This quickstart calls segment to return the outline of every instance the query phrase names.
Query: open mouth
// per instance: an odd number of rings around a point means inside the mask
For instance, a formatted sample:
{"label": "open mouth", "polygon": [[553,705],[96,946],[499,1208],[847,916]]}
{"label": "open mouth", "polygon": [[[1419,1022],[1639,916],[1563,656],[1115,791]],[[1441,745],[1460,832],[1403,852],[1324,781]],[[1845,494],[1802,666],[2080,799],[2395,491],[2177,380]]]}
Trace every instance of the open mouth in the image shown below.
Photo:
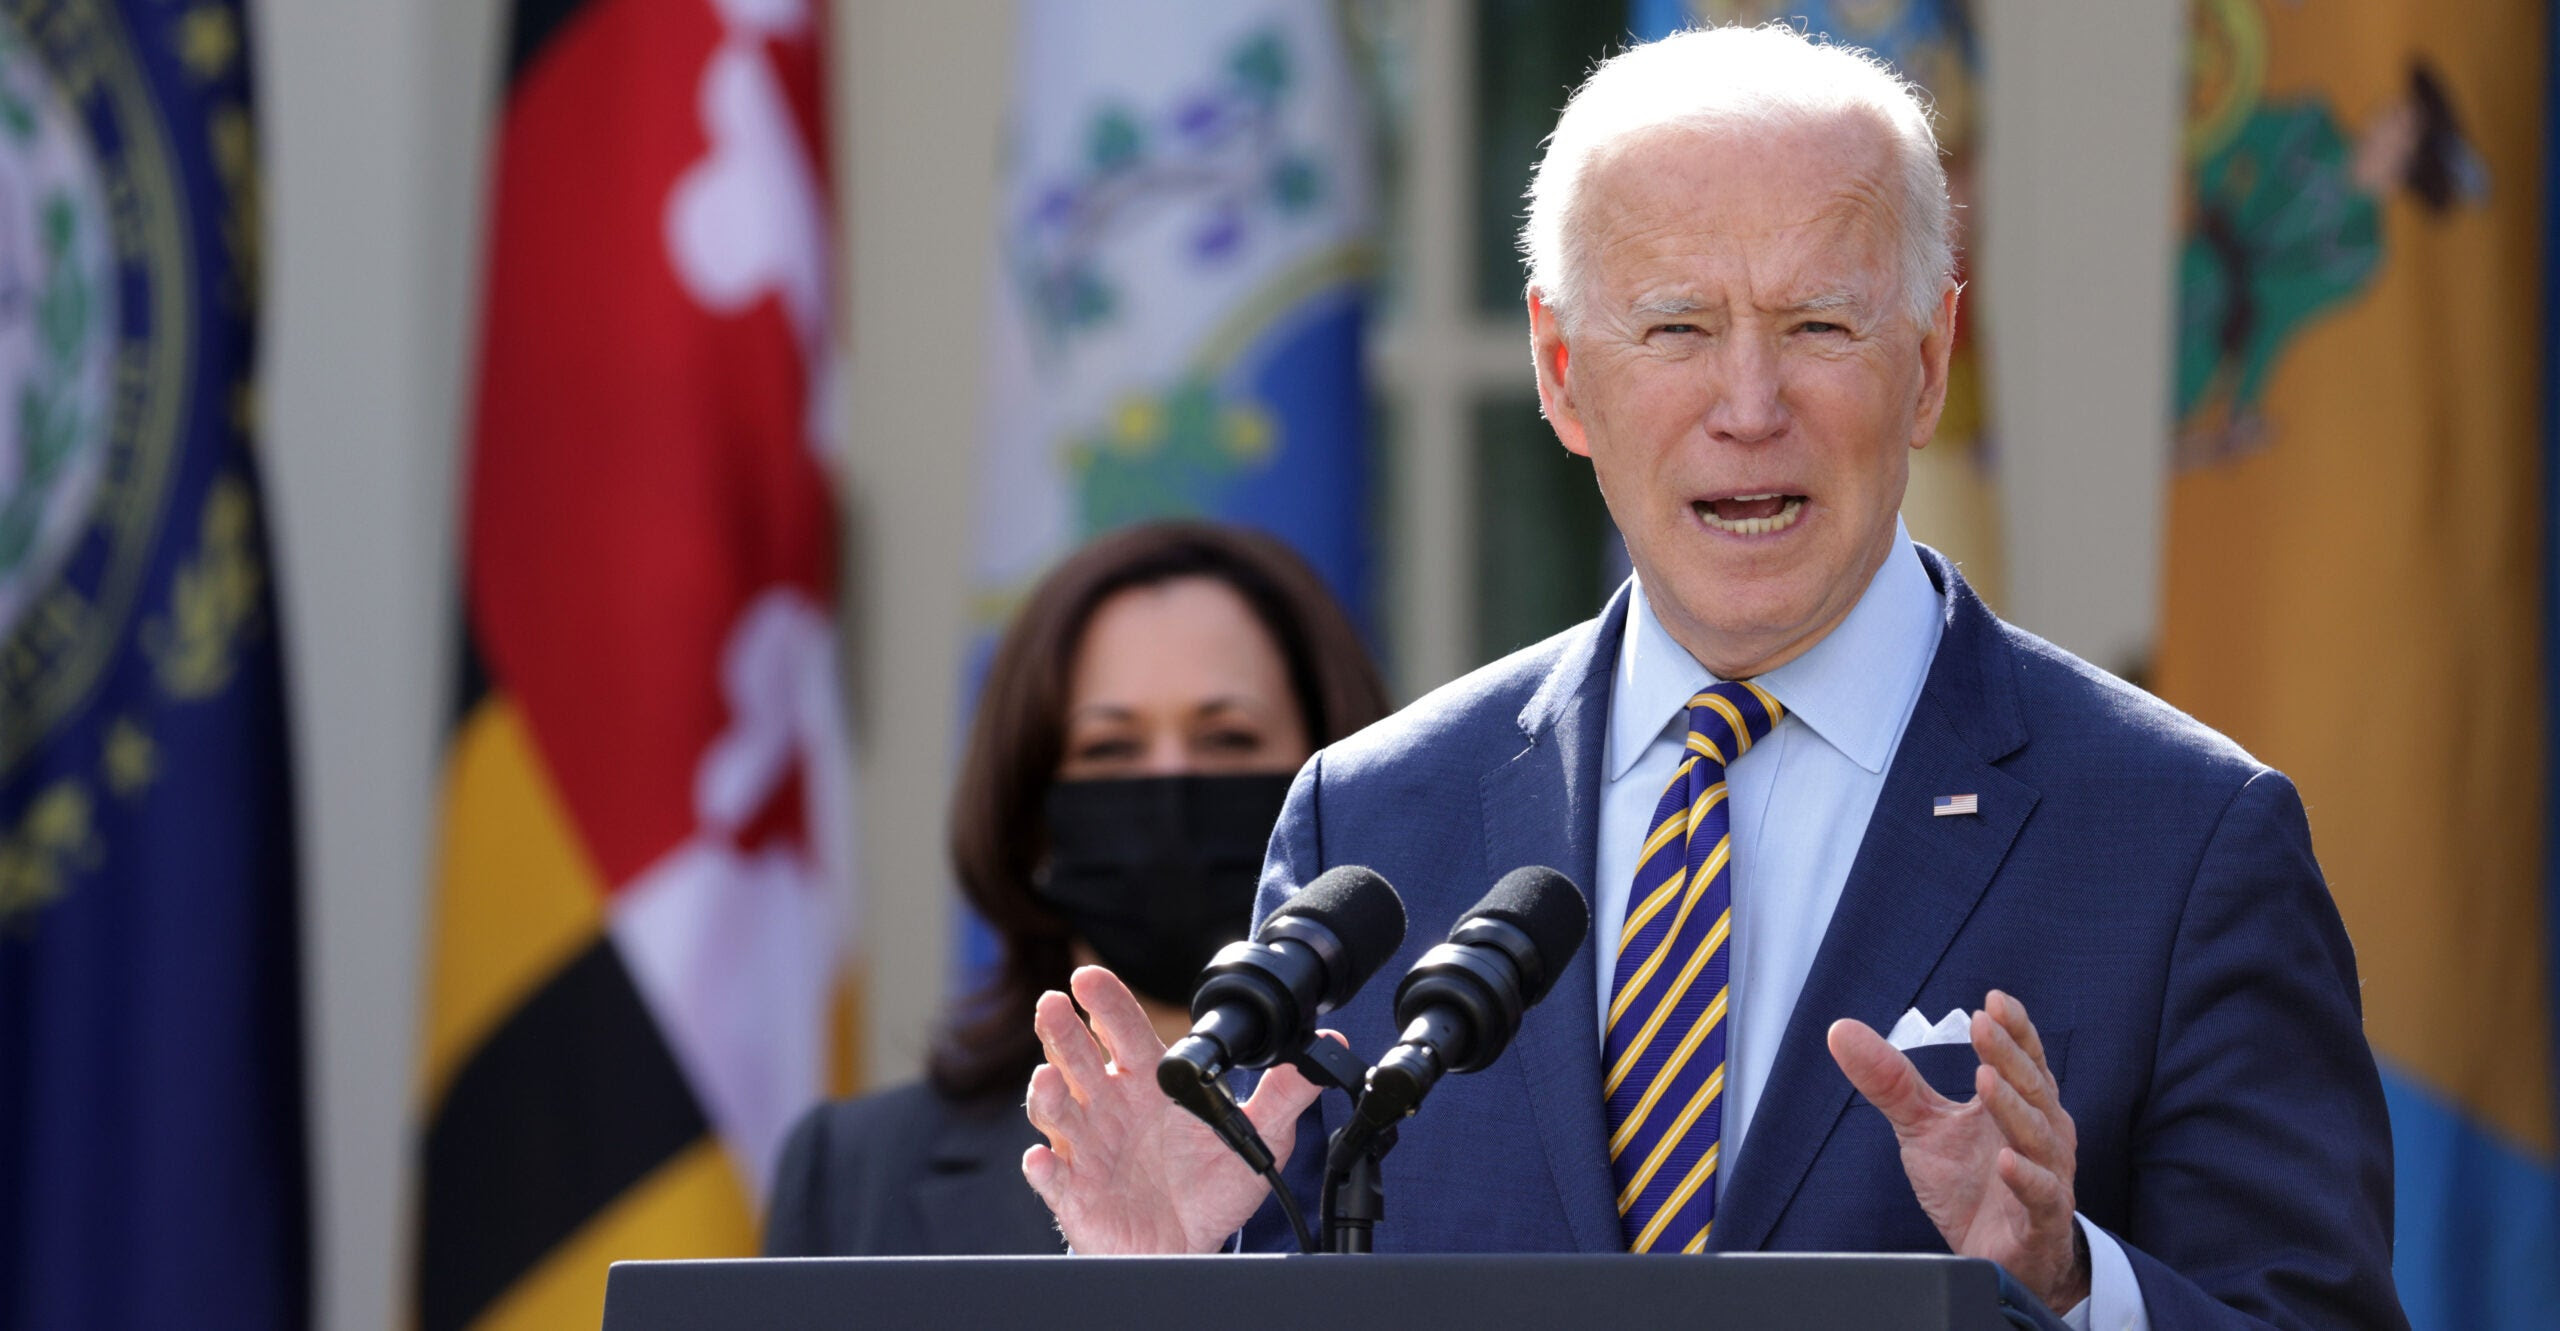
{"label": "open mouth", "polygon": [[1752,536],[1773,534],[1786,530],[1798,521],[1805,506],[1806,496],[1796,494],[1762,493],[1693,501],[1692,509],[1710,529],[1738,535]]}

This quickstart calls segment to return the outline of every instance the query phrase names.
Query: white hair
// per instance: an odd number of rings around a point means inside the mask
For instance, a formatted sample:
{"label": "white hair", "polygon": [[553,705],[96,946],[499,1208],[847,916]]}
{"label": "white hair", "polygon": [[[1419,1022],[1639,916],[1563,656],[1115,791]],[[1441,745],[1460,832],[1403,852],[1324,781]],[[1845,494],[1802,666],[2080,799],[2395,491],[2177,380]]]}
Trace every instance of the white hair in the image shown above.
{"label": "white hair", "polygon": [[1752,133],[1849,116],[1869,116],[1887,130],[1901,171],[1895,210],[1904,300],[1913,319],[1928,325],[1954,272],[1953,218],[1944,171],[1924,94],[1867,51],[1811,39],[1780,21],[1761,26],[1689,29],[1628,50],[1601,63],[1570,99],[1548,141],[1529,190],[1530,211],[1519,241],[1530,265],[1530,286],[1570,330],[1579,312],[1590,241],[1580,215],[1582,185],[1613,147],[1646,132],[1667,129]]}

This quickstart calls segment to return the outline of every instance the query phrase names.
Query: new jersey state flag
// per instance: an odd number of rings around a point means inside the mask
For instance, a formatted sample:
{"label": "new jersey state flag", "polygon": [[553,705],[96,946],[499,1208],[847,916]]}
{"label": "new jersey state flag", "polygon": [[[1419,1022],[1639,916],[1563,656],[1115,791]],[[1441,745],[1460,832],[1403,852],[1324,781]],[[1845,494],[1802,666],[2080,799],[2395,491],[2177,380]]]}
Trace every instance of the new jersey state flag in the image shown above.
{"label": "new jersey state flag", "polygon": [[419,1329],[596,1326],[611,1260],[753,1255],[760,1199],[787,1124],[835,1083],[850,797],[833,618],[837,547],[830,488],[830,234],[822,108],[823,13],[805,0],[525,0],[514,8],[492,189],[486,295],[466,494],[460,701],[448,755],[425,1046],[414,1318]]}
{"label": "new jersey state flag", "polygon": [[2156,689],[2289,774],[2301,789],[2324,870],[2356,947],[2366,1030],[2383,1075],[2395,1139],[2398,1289],[2414,1327],[2483,1331],[2552,1326],[2560,1291],[2560,1177],[2556,1163],[2546,624],[2551,520],[2546,492],[2545,154],[2549,7],[2533,0],[2196,0],[2190,60],[2165,602]]}
{"label": "new jersey state flag", "polygon": [[177,1326],[268,1331],[306,1326],[309,1306],[295,856],[279,627],[255,444],[259,216],[248,38],[240,3],[61,0],[0,5],[0,1331],[124,1331]]}

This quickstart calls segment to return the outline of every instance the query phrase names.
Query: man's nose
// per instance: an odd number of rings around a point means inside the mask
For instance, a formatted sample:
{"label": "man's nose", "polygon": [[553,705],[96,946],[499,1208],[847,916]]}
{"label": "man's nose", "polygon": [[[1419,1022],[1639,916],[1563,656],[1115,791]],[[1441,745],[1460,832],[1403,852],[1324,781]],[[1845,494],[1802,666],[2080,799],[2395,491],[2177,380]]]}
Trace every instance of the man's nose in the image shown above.
{"label": "man's nose", "polygon": [[1765,337],[1748,336],[1729,339],[1714,362],[1712,391],[1705,424],[1710,434],[1722,441],[1747,444],[1762,441],[1780,432],[1786,424],[1780,357],[1776,347]]}

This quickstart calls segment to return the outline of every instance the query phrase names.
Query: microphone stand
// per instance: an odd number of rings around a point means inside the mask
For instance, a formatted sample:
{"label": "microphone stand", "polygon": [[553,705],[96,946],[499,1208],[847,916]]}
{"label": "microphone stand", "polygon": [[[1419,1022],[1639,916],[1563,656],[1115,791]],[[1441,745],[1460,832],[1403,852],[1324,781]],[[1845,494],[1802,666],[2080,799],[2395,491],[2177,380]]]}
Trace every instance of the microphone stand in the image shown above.
{"label": "microphone stand", "polygon": [[[1275,1164],[1274,1155],[1220,1077],[1169,1076],[1167,1068],[1196,1074],[1196,1064],[1169,1056],[1159,1063],[1159,1086],[1173,1100],[1208,1125],[1224,1144],[1262,1177],[1292,1227],[1302,1253],[1316,1253],[1317,1243]],[[1306,1046],[1286,1061],[1319,1086],[1340,1089],[1357,1099],[1367,1071],[1343,1045],[1320,1037],[1311,1037]]]}
{"label": "microphone stand", "polygon": [[[1369,1069],[1341,1042],[1316,1035],[1286,1061],[1316,1086],[1341,1090],[1356,1102],[1363,1099]],[[1333,1217],[1334,1182],[1329,1168],[1323,1191],[1323,1226],[1329,1250],[1367,1252],[1367,1223],[1373,1223],[1382,1200],[1372,1202],[1368,1221],[1361,1224],[1358,1247],[1341,1247]],[[1267,1176],[1272,1189],[1294,1215],[1294,1203],[1286,1199],[1284,1187],[1276,1174]],[[1371,1194],[1376,1194],[1374,1161],[1369,1172]],[[1337,1142],[1349,1126],[1333,1135]],[[1304,1246],[1302,1229],[1302,1251],[1316,1251],[1310,1246]],[[1391,1129],[1387,1145],[1392,1145]]]}
{"label": "microphone stand", "polygon": [[[1341,1043],[1316,1035],[1285,1061],[1318,1087],[1341,1090],[1355,1101],[1355,1118],[1330,1138],[1322,1213],[1325,1239],[1333,1252],[1369,1252],[1369,1231],[1384,1208],[1376,1162],[1395,1142],[1393,1114],[1376,1123],[1364,1122],[1357,1111],[1374,1106],[1380,1097],[1368,1087],[1371,1071]],[[1220,1078],[1163,1077],[1158,1082],[1169,1096],[1211,1127],[1223,1142],[1263,1178],[1293,1229],[1303,1254],[1320,1251],[1274,1162],[1274,1156]],[[1358,1150],[1360,1158],[1348,1165],[1350,1209],[1337,1226],[1335,1211],[1340,1170],[1334,1156],[1345,1149]],[[1168,1059],[1160,1068],[1186,1066]]]}
{"label": "microphone stand", "polygon": [[1384,1214],[1382,1159],[1398,1142],[1398,1124],[1413,1111],[1437,1072],[1418,1082],[1412,1074],[1418,1065],[1414,1056],[1401,1046],[1368,1073],[1356,1098],[1353,1116],[1329,1138],[1320,1211],[1328,1252],[1364,1255],[1373,1251],[1374,1226]]}
{"label": "microphone stand", "polygon": [[1335,1132],[1330,1140],[1321,1211],[1328,1252],[1340,1254],[1367,1254],[1373,1252],[1374,1226],[1384,1215],[1384,1196],[1381,1168],[1384,1156],[1397,1144],[1397,1130],[1392,1126],[1374,1130],[1357,1118]]}

